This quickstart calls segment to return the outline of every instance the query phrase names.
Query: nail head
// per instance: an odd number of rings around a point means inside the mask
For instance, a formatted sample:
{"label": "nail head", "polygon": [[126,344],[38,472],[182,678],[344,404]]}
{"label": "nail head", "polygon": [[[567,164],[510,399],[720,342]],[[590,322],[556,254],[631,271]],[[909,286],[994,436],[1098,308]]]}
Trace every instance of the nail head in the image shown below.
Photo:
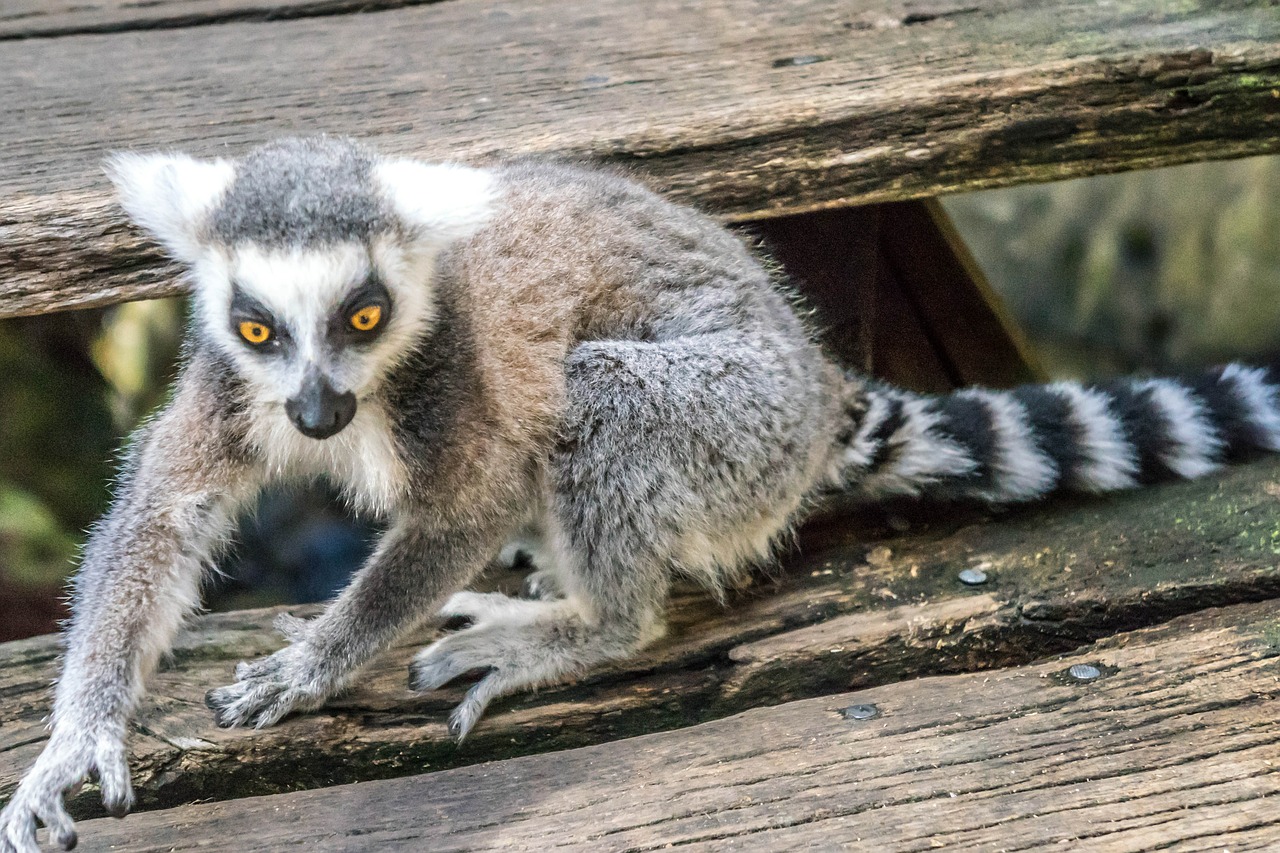
{"label": "nail head", "polygon": [[1075,664],[1069,668],[1068,673],[1072,678],[1081,681],[1091,681],[1100,677],[1102,673],[1097,667],[1089,664]]}
{"label": "nail head", "polygon": [[862,721],[872,719],[879,716],[880,712],[877,706],[873,704],[857,704],[846,707],[840,711],[844,719]]}

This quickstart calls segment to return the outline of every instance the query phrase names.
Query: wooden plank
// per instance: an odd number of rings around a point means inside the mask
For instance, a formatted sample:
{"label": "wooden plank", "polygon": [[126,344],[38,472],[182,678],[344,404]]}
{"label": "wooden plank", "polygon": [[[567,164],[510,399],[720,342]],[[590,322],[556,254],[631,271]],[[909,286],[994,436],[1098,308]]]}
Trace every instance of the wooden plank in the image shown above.
{"label": "wooden plank", "polygon": [[121,32],[130,30],[198,26],[246,20],[265,21],[354,13],[364,13],[434,2],[439,0],[7,0],[0,10],[0,40],[34,38],[46,38],[89,33]]}
{"label": "wooden plank", "polygon": [[112,210],[98,164],[109,149],[179,147],[201,154],[234,154],[277,134],[324,130],[368,137],[390,152],[479,160],[501,153],[538,152],[595,158],[632,167],[666,191],[733,220],[1187,161],[1280,151],[1280,19],[1269,4],[976,0],[920,9],[907,0],[876,0],[853,9],[839,0],[677,2],[564,4],[558,0],[454,0],[377,13],[0,42],[0,101],[9,107],[0,135],[6,165],[0,180],[0,317],[179,292],[181,285]]}
{"label": "wooden plank", "polygon": [[899,386],[927,393],[939,393],[953,390],[959,386],[959,377],[935,336],[930,334],[918,309],[910,300],[883,252],[878,252],[875,261],[876,321],[871,333],[873,343],[872,374],[890,379]]}
{"label": "wooden plank", "polygon": [[63,598],[62,584],[54,583],[43,585],[16,584],[4,578],[0,578],[0,643],[54,630],[69,614]]}
{"label": "wooden plank", "polygon": [[[403,775],[597,743],[721,718],[745,709],[934,674],[990,669],[1069,649],[1103,635],[1219,604],[1280,596],[1276,515],[1280,492],[1280,459],[1231,469],[1218,478],[1087,501],[1063,501],[986,520],[978,513],[908,505],[833,515],[810,523],[776,583],[763,579],[724,609],[700,594],[682,593],[673,603],[671,636],[632,662],[597,672],[577,685],[547,689],[499,703],[460,748],[446,737],[444,719],[461,688],[422,698],[406,691],[406,666],[416,643],[405,643],[373,665],[354,691],[317,712],[260,732],[217,730],[202,700],[206,689],[228,682],[236,661],[270,652],[281,644],[268,630],[270,611],[204,616],[182,639],[172,666],[155,677],[130,735],[131,762],[142,808],[288,791]],[[0,799],[7,795],[41,747],[57,650],[51,637],[0,645]],[[982,588],[964,588],[956,574],[973,565],[983,566],[992,579]],[[81,817],[102,813],[88,790],[71,807]]]}
{"label": "wooden plank", "polygon": [[[1273,603],[1199,613],[1153,629],[1117,636],[1059,660],[987,673],[931,678],[757,710],[691,728],[598,746],[389,781],[163,811],[82,825],[84,850],[186,850],[228,844],[245,851],[296,846],[317,850],[587,851],[872,849],[886,851],[1087,849],[1091,851],[1204,850],[1275,850],[1280,839],[1280,722],[1275,701],[1280,695],[1280,633]],[[840,709],[869,704],[879,711],[873,720],[847,719]],[[1093,666],[1103,677],[1084,683],[1067,674],[1072,665]]]}

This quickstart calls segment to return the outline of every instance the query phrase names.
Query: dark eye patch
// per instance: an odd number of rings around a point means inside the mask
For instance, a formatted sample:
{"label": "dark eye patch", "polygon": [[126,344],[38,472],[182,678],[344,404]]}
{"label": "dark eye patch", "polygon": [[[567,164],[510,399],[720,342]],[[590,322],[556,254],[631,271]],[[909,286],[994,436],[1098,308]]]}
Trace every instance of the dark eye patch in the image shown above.
{"label": "dark eye patch", "polygon": [[[378,338],[386,327],[391,317],[392,305],[390,293],[382,282],[375,276],[370,276],[344,300],[329,321],[328,336],[334,346],[356,345],[364,343],[370,343]],[[364,331],[353,328],[351,321],[352,314],[370,306],[378,306],[381,310],[380,320],[374,328]]]}
{"label": "dark eye patch", "polygon": [[279,353],[290,340],[289,335],[283,325],[278,323],[268,310],[257,300],[245,293],[240,287],[233,284],[233,294],[229,312],[230,328],[239,340],[243,340],[238,330],[241,323],[250,322],[261,324],[271,330],[271,338],[262,345],[254,345],[246,341],[245,345],[252,351],[266,354]]}

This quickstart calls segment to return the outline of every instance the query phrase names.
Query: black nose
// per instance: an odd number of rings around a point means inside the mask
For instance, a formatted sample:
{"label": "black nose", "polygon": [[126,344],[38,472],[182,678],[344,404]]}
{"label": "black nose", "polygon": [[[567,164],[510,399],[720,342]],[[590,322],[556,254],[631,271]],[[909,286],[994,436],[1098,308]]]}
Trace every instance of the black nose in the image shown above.
{"label": "black nose", "polygon": [[306,436],[316,439],[325,439],[341,431],[353,419],[357,406],[356,396],[350,392],[339,393],[329,383],[327,379],[317,373],[306,375],[298,395],[288,400],[285,406],[286,412],[295,427]]}

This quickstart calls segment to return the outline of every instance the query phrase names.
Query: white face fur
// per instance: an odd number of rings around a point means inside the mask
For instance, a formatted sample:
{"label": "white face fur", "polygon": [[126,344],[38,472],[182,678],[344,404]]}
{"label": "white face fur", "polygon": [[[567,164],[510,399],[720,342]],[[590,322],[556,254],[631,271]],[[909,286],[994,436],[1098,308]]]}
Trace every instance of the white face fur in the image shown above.
{"label": "white face fur", "polygon": [[[396,225],[369,236],[302,244],[216,239],[207,223],[236,177],[235,163],[198,161],[181,155],[121,155],[108,165],[126,211],[190,269],[196,300],[196,317],[206,336],[224,354],[251,391],[251,437],[275,474],[331,474],[360,502],[378,510],[393,502],[398,464],[384,414],[371,399],[382,381],[429,329],[434,319],[434,269],[438,254],[447,244],[473,234],[489,217],[496,190],[491,172],[459,166],[426,164],[407,160],[375,161],[370,191],[383,200]],[[296,406],[322,384],[327,399],[355,400],[354,416],[319,438],[299,424]],[[372,329],[362,330],[355,316],[375,304],[379,314]],[[264,329],[241,327],[247,318],[266,330],[268,340],[254,342]]]}
{"label": "white face fur", "polygon": [[[317,371],[339,393],[352,392],[361,401],[374,393],[381,381],[429,328],[434,314],[432,271],[436,254],[381,236],[368,245],[355,241],[319,248],[268,249],[249,242],[230,247],[210,246],[193,269],[200,315],[208,333],[254,389],[258,403],[281,405],[298,393],[307,374]],[[250,343],[241,333],[232,307],[238,295],[260,305],[270,339],[260,346]],[[352,299],[373,281],[385,288],[391,304],[379,312],[378,324],[365,335],[356,335],[352,320],[370,301]]]}

